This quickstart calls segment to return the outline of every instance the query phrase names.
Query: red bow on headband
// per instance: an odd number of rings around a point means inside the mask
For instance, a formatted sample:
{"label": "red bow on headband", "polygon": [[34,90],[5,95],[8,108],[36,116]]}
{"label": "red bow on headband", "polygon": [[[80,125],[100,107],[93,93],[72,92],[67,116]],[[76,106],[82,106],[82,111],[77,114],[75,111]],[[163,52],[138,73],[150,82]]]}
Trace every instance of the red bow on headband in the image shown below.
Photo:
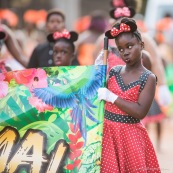
{"label": "red bow on headband", "polygon": [[114,37],[118,35],[123,32],[127,32],[131,31],[130,26],[126,25],[128,24],[121,23],[120,25],[120,29],[118,29],[114,27],[111,29],[110,34]]}
{"label": "red bow on headband", "polygon": [[62,37],[69,39],[70,37],[70,33],[66,30],[62,31],[64,32],[57,32],[53,33],[53,37],[55,40],[60,38],[64,38]]}
{"label": "red bow on headband", "polygon": [[130,11],[128,7],[124,7],[122,8],[118,8],[114,11],[114,15],[116,18],[123,17],[129,17],[130,15]]}

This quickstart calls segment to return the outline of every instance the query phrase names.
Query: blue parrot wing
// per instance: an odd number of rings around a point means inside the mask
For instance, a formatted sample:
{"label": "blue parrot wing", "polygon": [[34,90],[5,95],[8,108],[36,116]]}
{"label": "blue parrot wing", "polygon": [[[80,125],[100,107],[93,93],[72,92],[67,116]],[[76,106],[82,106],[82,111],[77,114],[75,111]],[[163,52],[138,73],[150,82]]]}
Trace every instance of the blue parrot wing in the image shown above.
{"label": "blue parrot wing", "polygon": [[92,98],[97,92],[98,89],[103,86],[103,82],[105,79],[106,70],[106,66],[95,66],[95,68],[92,68],[90,72],[91,73],[90,77],[85,85],[80,88],[79,92],[83,94],[88,98]]}
{"label": "blue parrot wing", "polygon": [[34,95],[35,96],[40,99],[45,103],[54,107],[62,108],[66,108],[75,107],[77,104],[77,98],[76,98],[74,93],[72,93],[66,94],[60,91],[54,89],[50,87],[46,87],[48,88],[35,88],[32,92]]}

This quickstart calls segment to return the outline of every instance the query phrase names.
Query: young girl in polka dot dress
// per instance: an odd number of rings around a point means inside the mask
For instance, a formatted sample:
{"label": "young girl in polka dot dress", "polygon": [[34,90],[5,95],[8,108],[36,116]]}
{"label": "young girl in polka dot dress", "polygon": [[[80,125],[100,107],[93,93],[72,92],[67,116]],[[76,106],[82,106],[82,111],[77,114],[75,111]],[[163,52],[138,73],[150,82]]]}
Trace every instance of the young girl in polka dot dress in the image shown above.
{"label": "young girl in polka dot dress", "polygon": [[105,110],[105,114],[103,135],[101,169],[101,173],[161,173],[157,158],[152,144],[144,125],[139,121],[146,116],[154,97],[157,79],[155,75],[144,67],[141,62],[142,50],[144,48],[144,44],[142,41],[140,33],[138,32],[136,23],[133,19],[127,18],[123,18],[120,22],[115,24],[111,30],[109,30],[104,34],[110,39],[114,39],[118,48],[121,57],[126,64],[127,65],[117,66],[113,67],[110,71],[107,83],[107,88],[100,88],[98,91],[98,96],[99,100],[106,100]]}

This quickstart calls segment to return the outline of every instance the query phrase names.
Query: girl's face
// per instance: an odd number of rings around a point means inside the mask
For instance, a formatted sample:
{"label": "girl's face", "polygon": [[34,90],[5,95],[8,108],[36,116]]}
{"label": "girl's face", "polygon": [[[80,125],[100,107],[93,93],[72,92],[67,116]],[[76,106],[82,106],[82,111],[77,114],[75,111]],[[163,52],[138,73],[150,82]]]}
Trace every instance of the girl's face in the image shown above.
{"label": "girl's face", "polygon": [[133,33],[124,33],[120,35],[116,38],[116,44],[118,48],[120,55],[122,59],[126,64],[131,65],[137,62],[141,61],[142,50],[144,46],[144,44],[143,42],[138,40],[134,35],[131,34]]}
{"label": "girl's face", "polygon": [[61,15],[56,14],[52,14],[49,18],[46,25],[47,31],[49,33],[53,33],[57,31],[61,32],[62,31],[64,30],[65,26],[65,22]]}
{"label": "girl's face", "polygon": [[53,49],[53,60],[55,65],[58,66],[67,66],[71,65],[73,58],[74,58],[74,54],[71,46],[70,43],[66,42],[61,40],[61,41],[56,42]]}

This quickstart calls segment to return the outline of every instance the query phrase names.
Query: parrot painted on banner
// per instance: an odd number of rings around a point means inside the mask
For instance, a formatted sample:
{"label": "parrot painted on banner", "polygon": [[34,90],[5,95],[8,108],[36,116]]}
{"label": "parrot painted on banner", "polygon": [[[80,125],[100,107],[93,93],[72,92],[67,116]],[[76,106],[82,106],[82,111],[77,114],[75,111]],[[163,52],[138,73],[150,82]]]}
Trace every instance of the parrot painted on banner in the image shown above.
{"label": "parrot painted on banner", "polygon": [[72,108],[71,114],[72,120],[74,124],[75,130],[77,126],[78,126],[83,137],[86,142],[87,135],[86,130],[86,117],[96,123],[100,123],[99,122],[95,117],[94,119],[94,113],[92,109],[93,108],[97,108],[92,102],[93,96],[94,98],[96,94],[98,89],[103,86],[103,82],[105,81],[106,71],[106,66],[85,66],[82,68],[86,68],[82,74],[76,78],[74,80],[65,78],[68,84],[57,86],[49,84],[47,88],[36,88],[32,91],[35,96],[40,99],[45,103],[54,107],[59,108]]}

